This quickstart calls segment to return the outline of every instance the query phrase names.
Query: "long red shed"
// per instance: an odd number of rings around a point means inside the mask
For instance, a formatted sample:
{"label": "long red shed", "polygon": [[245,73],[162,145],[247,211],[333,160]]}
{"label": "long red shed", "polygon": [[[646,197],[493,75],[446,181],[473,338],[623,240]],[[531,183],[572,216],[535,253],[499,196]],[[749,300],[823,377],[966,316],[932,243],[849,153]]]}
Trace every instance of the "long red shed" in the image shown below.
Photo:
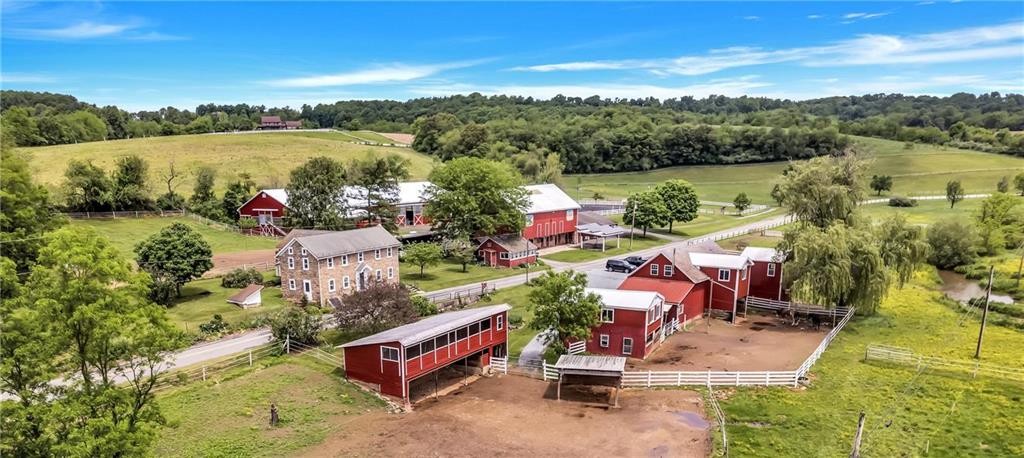
{"label": "long red shed", "polygon": [[506,304],[443,313],[356,340],[343,345],[346,377],[373,385],[382,393],[409,401],[411,384],[422,377],[454,364],[464,362],[482,370],[490,365],[490,356],[503,357],[507,352],[507,312],[512,308]]}
{"label": "long red shed", "polygon": [[477,256],[486,264],[492,267],[516,267],[523,264],[531,264],[536,262],[538,253],[537,248],[533,243],[516,234],[504,234],[506,235],[490,236],[481,238],[477,250]]}

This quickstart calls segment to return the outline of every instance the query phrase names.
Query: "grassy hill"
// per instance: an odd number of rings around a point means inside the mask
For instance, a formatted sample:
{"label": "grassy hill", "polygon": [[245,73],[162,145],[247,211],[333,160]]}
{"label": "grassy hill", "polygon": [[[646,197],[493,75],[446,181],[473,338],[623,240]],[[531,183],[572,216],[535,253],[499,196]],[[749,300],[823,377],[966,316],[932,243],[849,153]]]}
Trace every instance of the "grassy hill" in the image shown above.
{"label": "grassy hill", "polygon": [[[1020,158],[933,145],[916,145],[908,151],[901,142],[861,137],[855,137],[857,144],[875,155],[868,174],[886,174],[894,177],[893,195],[945,194],[945,185],[949,180],[960,179],[968,192],[992,192],[1001,176],[1024,172],[1024,159]],[[778,177],[786,166],[785,162],[754,164],[674,167],[645,172],[577,175],[565,177],[566,190],[576,198],[577,176],[580,181],[579,198],[590,198],[596,191],[607,198],[623,198],[634,192],[645,190],[669,179],[683,178],[693,183],[702,199],[732,201],[738,192],[746,192],[751,199],[758,203],[770,203],[771,181]]]}
{"label": "grassy hill", "polygon": [[287,183],[289,171],[309,158],[322,155],[345,161],[362,156],[368,152],[376,154],[395,154],[410,160],[410,171],[414,179],[424,179],[432,168],[432,159],[407,148],[380,147],[354,144],[352,137],[336,132],[269,132],[261,133],[169,136],[30,148],[23,149],[32,153],[31,165],[36,178],[46,185],[56,187],[63,181],[63,174],[70,159],[90,160],[109,171],[117,158],[134,153],[149,161],[153,192],[157,194],[165,189],[159,177],[167,171],[170,161],[174,161],[177,169],[185,172],[177,192],[190,195],[193,182],[192,171],[205,164],[218,169],[217,187],[222,191],[227,182],[242,172],[250,173],[259,186],[283,186]]}

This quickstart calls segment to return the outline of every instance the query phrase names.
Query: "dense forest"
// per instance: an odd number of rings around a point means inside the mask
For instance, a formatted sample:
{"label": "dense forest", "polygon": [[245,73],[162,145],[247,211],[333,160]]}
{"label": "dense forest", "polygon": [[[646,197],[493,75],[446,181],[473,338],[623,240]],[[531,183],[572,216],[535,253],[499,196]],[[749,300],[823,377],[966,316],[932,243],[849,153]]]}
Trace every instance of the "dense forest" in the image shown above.
{"label": "dense forest", "polygon": [[18,146],[50,145],[112,139],[256,129],[261,115],[277,115],[286,120],[301,120],[304,127],[331,127],[417,133],[416,149],[439,157],[474,156],[511,160],[527,175],[542,176],[559,167],[570,173],[642,170],[678,164],[736,163],[801,158],[833,153],[848,146],[845,134],[877,137],[900,141],[939,144],[1024,156],[1024,95],[995,93],[978,95],[961,93],[946,97],[885,94],[792,101],[766,98],[712,96],[702,99],[684,97],[669,99],[612,99],[557,96],[547,101],[528,97],[468,95],[395,101],[344,101],[313,106],[274,108],[256,105],[200,105],[193,111],[173,107],[130,113],[113,106],[97,107],[67,95],[7,90],[0,94],[3,128]]}

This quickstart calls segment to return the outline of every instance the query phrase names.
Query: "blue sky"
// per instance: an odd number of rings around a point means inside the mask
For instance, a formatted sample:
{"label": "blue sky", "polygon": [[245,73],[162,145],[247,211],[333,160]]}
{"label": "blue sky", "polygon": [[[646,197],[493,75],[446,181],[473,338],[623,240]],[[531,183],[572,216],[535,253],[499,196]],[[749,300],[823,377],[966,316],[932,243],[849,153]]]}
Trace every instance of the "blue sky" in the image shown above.
{"label": "blue sky", "polygon": [[622,97],[667,97],[747,94],[800,99],[824,96],[890,92],[944,95],[956,92],[1024,92],[1024,2],[777,3],[480,3],[169,3],[135,2],[24,3],[3,1],[0,82],[4,88],[63,92],[100,105],[115,104],[130,110],[153,109],[169,105],[191,109],[202,103],[247,103],[294,107],[343,99],[403,99],[459,93],[512,94],[548,98],[554,95]]}

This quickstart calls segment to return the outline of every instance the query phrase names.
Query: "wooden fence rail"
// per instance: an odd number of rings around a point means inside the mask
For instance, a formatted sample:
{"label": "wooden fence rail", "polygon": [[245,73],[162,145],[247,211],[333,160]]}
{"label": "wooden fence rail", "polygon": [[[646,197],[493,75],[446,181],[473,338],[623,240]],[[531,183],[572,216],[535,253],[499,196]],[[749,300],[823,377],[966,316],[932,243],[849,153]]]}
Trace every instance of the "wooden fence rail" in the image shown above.
{"label": "wooden fence rail", "polygon": [[995,377],[1019,381],[1024,381],[1024,368],[1005,367],[998,365],[982,363],[975,361],[955,360],[922,355],[915,353],[911,350],[906,348],[874,344],[869,344],[865,350],[865,361],[880,361],[911,366],[918,368],[926,367],[957,372],[968,373],[975,377],[979,375]]}
{"label": "wooden fence rail", "polygon": [[843,317],[848,314],[849,308],[840,307],[833,309],[826,309],[817,305],[802,304],[749,296],[745,300],[746,307],[769,310],[780,311],[792,311],[796,313],[809,314],[836,318]]}

